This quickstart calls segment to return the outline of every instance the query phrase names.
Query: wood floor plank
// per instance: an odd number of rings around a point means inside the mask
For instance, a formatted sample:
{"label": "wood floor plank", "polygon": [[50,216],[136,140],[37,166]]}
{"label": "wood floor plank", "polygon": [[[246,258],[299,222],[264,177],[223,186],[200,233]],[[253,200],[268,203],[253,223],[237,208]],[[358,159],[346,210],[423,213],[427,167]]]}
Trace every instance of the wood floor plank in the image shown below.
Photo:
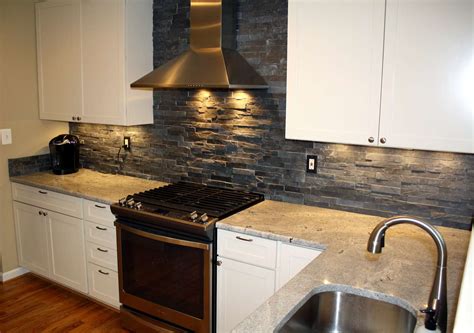
{"label": "wood floor plank", "polygon": [[119,314],[84,297],[71,292],[66,289],[50,283],[31,274],[27,274],[13,280],[0,284],[0,333],[49,332],[99,333],[103,332],[112,333],[124,333],[129,332],[121,328]]}

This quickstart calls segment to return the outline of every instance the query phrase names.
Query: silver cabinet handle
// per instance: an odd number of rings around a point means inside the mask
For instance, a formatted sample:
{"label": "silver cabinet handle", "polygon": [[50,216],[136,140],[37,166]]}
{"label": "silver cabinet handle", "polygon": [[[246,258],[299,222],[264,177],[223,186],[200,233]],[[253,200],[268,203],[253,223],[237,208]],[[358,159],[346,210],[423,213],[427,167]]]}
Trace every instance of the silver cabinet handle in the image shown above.
{"label": "silver cabinet handle", "polygon": [[384,144],[388,141],[387,140],[385,137],[382,137],[380,140],[381,143]]}
{"label": "silver cabinet handle", "polygon": [[106,231],[107,229],[108,228],[104,228],[97,226],[96,225],[96,229],[103,231]]}
{"label": "silver cabinet handle", "polygon": [[236,236],[236,240],[237,239],[248,242],[252,242],[253,240],[254,239],[245,238],[238,236]]}
{"label": "silver cabinet handle", "polygon": [[102,249],[99,247],[97,247],[97,250],[101,252],[107,253],[109,251],[107,250]]}
{"label": "silver cabinet handle", "polygon": [[38,192],[41,194],[47,194],[48,192],[40,190]]}
{"label": "silver cabinet handle", "polygon": [[369,137],[368,140],[369,143],[373,143],[375,141],[374,137]]}
{"label": "silver cabinet handle", "polygon": [[107,272],[105,272],[100,269],[99,268],[98,272],[104,275],[109,275],[109,273]]}
{"label": "silver cabinet handle", "polygon": [[103,206],[96,204],[95,203],[95,207],[103,209],[107,208],[105,207],[107,206]]}

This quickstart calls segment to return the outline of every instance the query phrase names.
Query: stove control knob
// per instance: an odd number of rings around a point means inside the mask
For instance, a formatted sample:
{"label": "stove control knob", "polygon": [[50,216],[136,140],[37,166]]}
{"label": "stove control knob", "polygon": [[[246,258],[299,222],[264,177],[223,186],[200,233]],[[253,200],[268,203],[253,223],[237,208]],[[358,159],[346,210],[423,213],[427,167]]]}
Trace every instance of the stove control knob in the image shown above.
{"label": "stove control knob", "polygon": [[136,202],[134,206],[134,208],[138,210],[142,210],[143,208],[143,206],[141,202]]}
{"label": "stove control knob", "polygon": [[198,217],[198,215],[196,211],[194,211],[189,214],[189,218],[194,222]]}
{"label": "stove control knob", "polygon": [[202,214],[199,218],[199,222],[202,223],[206,223],[209,219],[208,215],[206,214],[208,213],[206,213]]}
{"label": "stove control knob", "polygon": [[125,197],[118,200],[120,201],[118,202],[121,207],[122,205],[122,207],[126,205],[126,203],[127,199]]}
{"label": "stove control knob", "polygon": [[126,201],[126,206],[130,208],[133,208],[135,204],[135,202],[133,198],[134,197],[130,198]]}

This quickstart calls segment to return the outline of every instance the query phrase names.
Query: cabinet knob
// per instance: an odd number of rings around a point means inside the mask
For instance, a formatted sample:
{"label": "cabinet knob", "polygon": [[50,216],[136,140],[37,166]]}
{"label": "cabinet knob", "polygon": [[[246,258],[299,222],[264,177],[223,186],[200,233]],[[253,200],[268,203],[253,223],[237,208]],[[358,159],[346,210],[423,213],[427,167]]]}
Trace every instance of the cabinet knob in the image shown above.
{"label": "cabinet knob", "polygon": [[374,137],[369,137],[368,140],[369,143],[373,143],[375,141]]}
{"label": "cabinet knob", "polygon": [[216,263],[217,266],[221,266],[222,265],[222,261],[221,260],[217,260]]}
{"label": "cabinet knob", "polygon": [[43,212],[43,216],[47,216],[49,214],[47,212]]}
{"label": "cabinet knob", "polygon": [[41,215],[42,215],[42,211],[38,211],[38,214]]}
{"label": "cabinet knob", "polygon": [[77,121],[80,121],[81,119],[82,118],[78,116],[77,119]]}
{"label": "cabinet knob", "polygon": [[385,144],[387,141],[388,140],[384,137],[383,136],[380,140],[380,143]]}

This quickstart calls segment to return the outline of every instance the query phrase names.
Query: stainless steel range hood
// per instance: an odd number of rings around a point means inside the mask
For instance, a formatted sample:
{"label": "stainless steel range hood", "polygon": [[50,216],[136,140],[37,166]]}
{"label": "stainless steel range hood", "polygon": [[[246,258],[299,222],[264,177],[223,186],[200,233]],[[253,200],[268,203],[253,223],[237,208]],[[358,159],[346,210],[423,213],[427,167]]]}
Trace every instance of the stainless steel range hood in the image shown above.
{"label": "stainless steel range hood", "polygon": [[131,87],[148,88],[216,88],[239,89],[265,89],[269,87],[263,79],[236,50],[236,33],[234,0],[190,0],[190,48],[179,56],[173,59],[131,84]]}

